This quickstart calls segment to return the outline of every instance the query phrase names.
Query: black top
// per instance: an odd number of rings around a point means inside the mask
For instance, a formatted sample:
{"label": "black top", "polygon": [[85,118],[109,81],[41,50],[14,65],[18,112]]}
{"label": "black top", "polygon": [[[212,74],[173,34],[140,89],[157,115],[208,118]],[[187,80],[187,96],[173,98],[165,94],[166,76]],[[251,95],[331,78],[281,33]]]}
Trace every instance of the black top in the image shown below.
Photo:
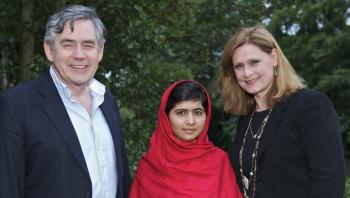
{"label": "black top", "polygon": [[[252,156],[257,140],[257,138],[253,138],[253,136],[257,135],[259,132],[259,128],[261,128],[263,120],[267,115],[269,111],[269,109],[259,112],[255,111],[251,121],[251,130],[249,129],[247,125],[241,133],[245,133],[248,129],[247,133],[245,143],[243,150],[242,162],[243,164],[243,172],[246,177],[251,180],[248,192],[251,194],[252,184],[253,183],[249,173],[252,171]],[[269,132],[265,129],[261,138],[264,138],[264,135]],[[259,153],[258,151],[258,155],[259,157]]]}
{"label": "black top", "polygon": [[[248,132],[247,134],[243,152],[243,159],[242,157],[243,163],[243,170],[245,175],[249,178],[249,172],[251,171],[252,159],[252,153],[253,153],[256,142],[257,139],[252,137],[257,134],[259,129],[261,126],[263,119],[265,118],[269,111],[269,110],[270,109],[259,112],[254,112],[254,114],[251,123],[251,132],[248,128]],[[243,134],[247,130],[248,126],[247,124],[246,128],[242,128],[244,129]],[[266,129],[265,131],[264,129],[264,133],[267,133]],[[260,137],[263,138],[263,137],[264,136]]]}
{"label": "black top", "polygon": [[[257,161],[256,185],[255,198],[334,198],[343,198],[345,183],[345,167],[344,152],[342,144],[338,119],[332,103],[326,95],[309,89],[301,89],[284,100],[277,104],[275,104],[264,129],[264,133],[260,140]],[[239,153],[250,116],[240,116],[237,127],[237,133],[233,144],[231,148],[230,159],[235,171],[238,183],[243,193],[242,180],[240,173]],[[246,152],[243,157],[244,164],[251,160],[251,152],[252,144],[251,134],[247,134],[247,145]],[[258,116],[253,118],[253,133],[257,130],[257,125],[264,115]],[[259,122],[257,117],[261,117]]]}

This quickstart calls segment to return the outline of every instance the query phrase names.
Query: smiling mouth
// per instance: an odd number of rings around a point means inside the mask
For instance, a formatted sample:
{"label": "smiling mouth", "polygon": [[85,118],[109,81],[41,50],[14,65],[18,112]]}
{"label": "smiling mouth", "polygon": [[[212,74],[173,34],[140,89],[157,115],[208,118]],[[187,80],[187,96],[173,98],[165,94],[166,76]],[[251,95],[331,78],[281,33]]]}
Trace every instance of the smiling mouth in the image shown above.
{"label": "smiling mouth", "polygon": [[184,133],[190,134],[196,131],[196,129],[182,129],[186,132]]}
{"label": "smiling mouth", "polygon": [[87,65],[69,65],[73,68],[76,69],[83,69],[87,68]]}
{"label": "smiling mouth", "polygon": [[248,85],[251,85],[255,83],[257,79],[252,79],[251,80],[247,80],[244,82]]}

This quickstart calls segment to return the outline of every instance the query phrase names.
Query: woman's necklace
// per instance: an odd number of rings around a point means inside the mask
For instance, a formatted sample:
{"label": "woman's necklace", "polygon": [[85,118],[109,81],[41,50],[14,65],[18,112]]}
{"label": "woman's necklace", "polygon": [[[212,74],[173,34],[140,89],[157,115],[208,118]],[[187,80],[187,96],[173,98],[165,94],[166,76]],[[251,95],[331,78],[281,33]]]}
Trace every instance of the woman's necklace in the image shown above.
{"label": "woman's necklace", "polygon": [[250,133],[254,139],[256,139],[259,133],[262,129],[262,125],[263,127],[262,123],[255,134],[254,134],[250,123],[248,126]]}
{"label": "woman's necklace", "polygon": [[[254,198],[255,194],[256,186],[256,182],[257,162],[257,158],[260,140],[261,136],[263,135],[264,129],[265,126],[268,120],[273,108],[271,108],[268,113],[263,120],[256,134],[254,135],[251,128],[251,124],[255,111],[253,111],[250,117],[248,125],[244,135],[243,142],[239,152],[240,173],[242,180],[244,195],[245,198],[249,198],[248,194],[248,190],[250,185],[250,182],[253,181],[253,185],[252,196],[251,198]],[[243,154],[246,138],[248,131],[249,130],[253,137],[256,140],[253,152],[252,151],[251,169],[249,173],[249,178],[248,178],[244,175],[243,166]]]}

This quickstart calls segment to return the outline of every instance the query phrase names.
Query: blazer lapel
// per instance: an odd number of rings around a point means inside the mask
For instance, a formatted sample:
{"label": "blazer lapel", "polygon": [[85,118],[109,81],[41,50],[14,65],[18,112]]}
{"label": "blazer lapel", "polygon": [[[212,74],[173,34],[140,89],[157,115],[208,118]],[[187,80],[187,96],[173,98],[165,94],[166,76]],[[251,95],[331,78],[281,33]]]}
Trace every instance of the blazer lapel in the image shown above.
{"label": "blazer lapel", "polygon": [[282,119],[284,115],[285,110],[288,102],[288,99],[285,100],[279,103],[274,106],[269,119],[267,122],[263,135],[262,135],[258,153],[258,162],[264,152],[270,144],[276,134],[277,133],[279,124]]}
{"label": "blazer lapel", "polygon": [[78,162],[87,176],[89,177],[89,173],[79,141],[74,128],[72,124],[68,114],[56,88],[48,71],[47,73],[42,76],[40,85],[39,89],[39,93],[42,97],[41,106],[42,104],[43,109],[59,132],[67,144],[74,157]]}

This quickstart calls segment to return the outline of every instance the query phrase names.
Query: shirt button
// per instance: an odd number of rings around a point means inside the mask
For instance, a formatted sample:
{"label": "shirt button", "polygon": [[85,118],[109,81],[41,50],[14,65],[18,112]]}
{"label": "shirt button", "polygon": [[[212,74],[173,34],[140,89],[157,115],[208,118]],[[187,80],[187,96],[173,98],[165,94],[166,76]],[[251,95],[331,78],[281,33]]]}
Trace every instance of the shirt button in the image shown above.
{"label": "shirt button", "polygon": [[90,192],[86,192],[85,194],[85,198],[91,198],[91,193]]}

